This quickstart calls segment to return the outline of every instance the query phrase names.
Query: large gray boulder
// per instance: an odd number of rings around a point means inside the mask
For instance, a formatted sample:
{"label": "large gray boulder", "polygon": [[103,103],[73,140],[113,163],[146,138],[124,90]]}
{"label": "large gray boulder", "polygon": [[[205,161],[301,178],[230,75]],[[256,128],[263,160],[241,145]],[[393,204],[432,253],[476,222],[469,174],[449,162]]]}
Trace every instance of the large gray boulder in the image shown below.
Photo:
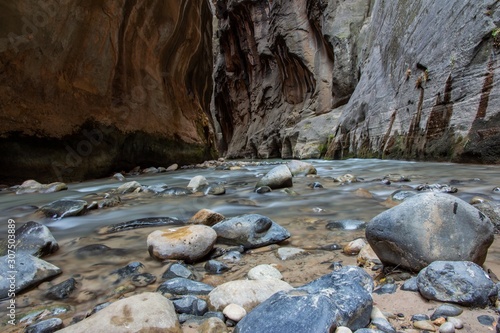
{"label": "large gray boulder", "polygon": [[483,307],[489,304],[490,298],[497,295],[497,288],[490,278],[481,267],[474,263],[466,261],[436,261],[420,271],[417,277],[417,284],[420,294],[427,299],[445,302],[451,302],[466,306],[474,306]]}
{"label": "large gray boulder", "polygon": [[366,230],[366,238],[377,255],[385,265],[394,265],[414,271],[419,271],[434,261],[444,260],[453,261],[471,261],[480,265],[484,263],[488,249],[493,241],[493,226],[488,217],[466,202],[449,194],[437,193],[422,193],[407,199],[400,204],[374,217],[368,224]]}
{"label": "large gray boulder", "polygon": [[373,287],[373,282],[368,274],[363,269],[352,266],[348,266],[324,276],[304,286],[286,291],[278,292],[256,307],[239,322],[235,329],[234,333],[266,332],[283,333],[322,332],[333,332],[337,326],[346,326],[353,330],[367,326],[370,321],[370,316],[373,305],[371,294]]}
{"label": "large gray boulder", "polygon": [[218,242],[219,242],[231,245],[242,245],[247,249],[260,247],[275,243],[278,243],[289,238],[290,234],[287,230],[276,223],[269,218],[258,214],[248,214],[246,215],[238,216],[224,220],[216,224],[212,228],[216,231],[218,238]]}

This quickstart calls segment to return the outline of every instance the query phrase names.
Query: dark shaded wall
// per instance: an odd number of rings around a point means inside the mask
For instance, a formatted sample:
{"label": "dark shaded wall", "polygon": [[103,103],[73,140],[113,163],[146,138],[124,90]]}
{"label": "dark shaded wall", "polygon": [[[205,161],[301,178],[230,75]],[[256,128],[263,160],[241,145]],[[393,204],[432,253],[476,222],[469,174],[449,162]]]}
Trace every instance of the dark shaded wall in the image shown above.
{"label": "dark shaded wall", "polygon": [[205,0],[150,0],[146,1],[132,0],[24,0],[14,1],[0,0],[0,152],[0,181],[11,183],[30,178],[45,181],[63,180],[68,181],[107,176],[113,172],[139,165],[143,167],[200,162],[216,156],[209,108],[212,89],[212,15],[209,2]]}

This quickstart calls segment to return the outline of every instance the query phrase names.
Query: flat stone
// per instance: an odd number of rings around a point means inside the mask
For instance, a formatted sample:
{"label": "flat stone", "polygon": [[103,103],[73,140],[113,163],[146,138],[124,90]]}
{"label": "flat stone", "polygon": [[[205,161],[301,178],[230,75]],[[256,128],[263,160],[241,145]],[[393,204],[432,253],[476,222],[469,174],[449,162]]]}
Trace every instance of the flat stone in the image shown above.
{"label": "flat stone", "polygon": [[282,280],[284,278],[283,277],[280,271],[274,267],[270,265],[264,264],[262,264],[252,268],[247,274],[248,279],[253,280],[269,279],[269,278]]}
{"label": "flat stone", "polygon": [[83,200],[77,200],[61,199],[45,205],[41,206],[37,211],[44,215],[45,217],[54,218],[60,219],[65,217],[82,215],[86,212],[87,202]]}
{"label": "flat stone", "polygon": [[282,260],[289,260],[297,257],[300,255],[305,253],[305,250],[299,248],[287,247],[280,247],[277,251],[277,257]]}
{"label": "flat stone", "polygon": [[185,295],[191,294],[192,295],[207,295],[215,288],[207,284],[179,277],[180,278],[176,278],[170,279],[164,282],[157,288],[157,292],[162,294]]}

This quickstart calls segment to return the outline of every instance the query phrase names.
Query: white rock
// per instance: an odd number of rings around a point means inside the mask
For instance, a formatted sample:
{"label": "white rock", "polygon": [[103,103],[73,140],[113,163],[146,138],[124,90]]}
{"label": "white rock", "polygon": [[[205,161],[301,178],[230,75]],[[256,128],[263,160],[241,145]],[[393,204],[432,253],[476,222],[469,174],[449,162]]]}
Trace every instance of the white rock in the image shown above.
{"label": "white rock", "polygon": [[58,331],[64,333],[84,333],[102,331],[117,333],[138,332],[167,332],[178,333],[182,332],[172,302],[158,293],[154,292],[146,292],[117,301],[82,321]]}
{"label": "white rock", "polygon": [[277,254],[278,258],[282,260],[286,260],[291,259],[298,256],[299,255],[304,253],[306,251],[304,250],[299,248],[287,247],[282,247],[277,250]]}
{"label": "white rock", "polygon": [[239,305],[232,303],[231,303],[224,308],[223,313],[226,317],[236,322],[240,321],[247,313],[247,312],[244,308]]}
{"label": "white rock", "polygon": [[343,326],[339,326],[335,331],[335,333],[352,333],[352,329],[351,331],[348,327]]}
{"label": "white rock", "polygon": [[205,256],[212,249],[217,237],[216,232],[210,227],[202,225],[191,225],[183,227],[175,228],[164,230],[157,230],[148,235],[147,242],[148,251],[152,257],[161,260],[169,259],[180,260],[195,261]]}
{"label": "white rock", "polygon": [[362,248],[367,245],[367,243],[363,238],[359,238],[357,239],[352,241],[345,245],[343,249],[344,254],[351,255],[355,255],[359,254]]}
{"label": "white rock", "polygon": [[449,322],[445,322],[440,326],[439,331],[441,333],[455,333],[455,327],[453,323]]}
{"label": "white rock", "polygon": [[454,317],[449,317],[448,316],[447,321],[452,323],[456,329],[462,329],[464,326],[462,320],[458,318]]}
{"label": "white rock", "polygon": [[205,177],[200,175],[199,175],[192,178],[187,186],[187,188],[191,189],[191,190],[195,191],[200,187],[209,184]]}
{"label": "white rock", "polygon": [[267,279],[272,278],[281,280],[284,278],[283,277],[279,270],[274,267],[270,265],[264,264],[255,267],[250,270],[247,274],[248,279],[252,280],[256,280]]}
{"label": "white rock", "polygon": [[293,287],[286,282],[276,279],[267,279],[265,280],[240,280],[230,281],[220,285],[210,292],[208,296],[210,307],[216,311],[219,311],[223,309],[228,305],[232,303],[242,306],[247,312],[257,305],[264,301],[278,291],[294,289]]}
{"label": "white rock", "polygon": [[136,181],[131,181],[126,183],[125,183],[119,187],[118,187],[117,191],[122,194],[126,193],[130,193],[133,192],[139,188],[141,188],[141,184]]}

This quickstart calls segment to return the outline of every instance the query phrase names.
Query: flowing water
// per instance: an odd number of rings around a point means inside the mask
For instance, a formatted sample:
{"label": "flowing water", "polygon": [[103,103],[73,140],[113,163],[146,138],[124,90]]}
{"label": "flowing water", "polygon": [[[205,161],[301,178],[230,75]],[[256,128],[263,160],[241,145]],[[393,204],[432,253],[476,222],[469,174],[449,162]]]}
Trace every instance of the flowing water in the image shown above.
{"label": "flowing water", "polygon": [[[495,201],[500,200],[500,194],[491,191],[500,184],[500,165],[473,165],[364,159],[350,159],[341,161],[309,160],[317,169],[317,177],[294,177],[293,193],[277,190],[264,194],[254,193],[255,182],[276,165],[270,161],[259,164],[248,164],[237,170],[219,170],[208,168],[183,169],[171,172],[149,175],[127,176],[127,181],[136,180],[143,186],[165,184],[171,187],[186,187],[192,177],[202,175],[210,182],[222,182],[227,192],[219,196],[198,194],[182,196],[159,196],[147,193],[121,195],[121,204],[115,207],[89,211],[86,215],[53,220],[39,217],[33,213],[37,207],[62,198],[92,200],[103,197],[122,184],[114,178],[102,179],[70,184],[68,190],[55,193],[18,195],[9,191],[0,191],[0,221],[5,229],[0,234],[6,236],[8,219],[15,219],[17,227],[32,219],[48,226],[61,247],[55,254],[43,258],[62,269],[63,273],[51,282],[42,284],[33,290],[18,296],[18,319],[31,309],[56,303],[72,307],[64,321],[69,324],[70,318],[89,311],[95,305],[123,295],[147,290],[154,291],[166,266],[150,258],[146,246],[147,234],[159,228],[148,228],[99,236],[96,232],[100,227],[141,218],[167,216],[187,220],[200,209],[207,208],[229,217],[250,213],[265,215],[289,230],[292,236],[284,245],[307,249],[311,255],[294,262],[293,268],[279,261],[271,251],[250,256],[245,254],[241,262],[233,265],[229,273],[221,277],[205,277],[202,263],[193,267],[200,278],[215,284],[231,279],[242,278],[250,266],[260,263],[278,263],[289,283],[300,284],[327,272],[332,261],[354,262],[339,252],[318,250],[324,245],[343,244],[364,235],[364,230],[350,230],[326,229],[327,223],[338,220],[353,219],[367,221],[388,208],[384,202],[391,193],[406,186],[415,187],[420,184],[451,184],[459,189],[456,196],[468,202],[476,195]],[[116,290],[122,284],[110,272],[135,260],[145,264],[145,270],[156,275],[159,280],[152,285],[135,291],[131,288],[124,291]],[[44,299],[43,294],[48,287],[74,276],[78,283],[78,290],[69,299],[57,302]],[[75,250],[89,244],[103,244],[117,250],[98,255],[83,257],[75,256]],[[500,277],[500,246],[496,235],[485,265]],[[380,180],[388,174],[397,174],[408,177],[410,182],[392,182],[389,186]],[[345,174],[352,174],[361,181],[343,184],[333,180]],[[312,189],[308,184],[318,181],[324,188]],[[4,311],[6,302],[0,302],[0,314],[5,318]]]}

